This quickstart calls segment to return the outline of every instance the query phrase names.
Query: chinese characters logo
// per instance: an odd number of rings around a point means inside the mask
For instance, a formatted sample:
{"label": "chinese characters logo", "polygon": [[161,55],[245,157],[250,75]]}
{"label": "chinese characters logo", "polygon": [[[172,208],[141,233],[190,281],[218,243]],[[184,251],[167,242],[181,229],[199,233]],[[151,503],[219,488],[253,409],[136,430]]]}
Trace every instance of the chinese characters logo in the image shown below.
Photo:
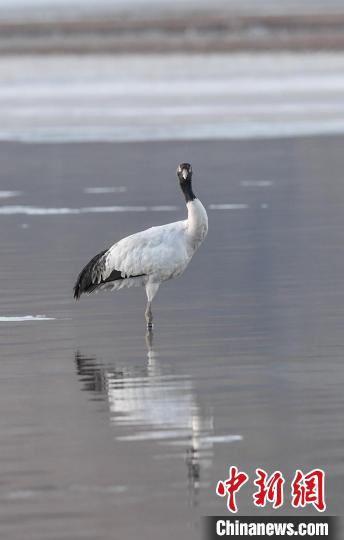
{"label": "chinese characters logo", "polygon": [[[317,511],[322,512],[326,510],[325,495],[325,472],[321,469],[315,469],[305,474],[301,470],[297,470],[291,484],[291,503],[294,508],[304,507],[312,504]],[[265,507],[267,503],[271,504],[273,509],[277,509],[284,505],[284,494],[285,480],[281,471],[275,471],[269,476],[265,470],[257,468],[254,484],[257,488],[253,495],[253,502],[258,507]],[[227,497],[227,507],[230,512],[235,513],[238,511],[236,499],[236,495],[244,484],[248,482],[249,477],[245,472],[239,471],[237,467],[231,466],[229,469],[229,474],[226,480],[221,480],[217,483],[216,490],[216,494],[221,497]]]}

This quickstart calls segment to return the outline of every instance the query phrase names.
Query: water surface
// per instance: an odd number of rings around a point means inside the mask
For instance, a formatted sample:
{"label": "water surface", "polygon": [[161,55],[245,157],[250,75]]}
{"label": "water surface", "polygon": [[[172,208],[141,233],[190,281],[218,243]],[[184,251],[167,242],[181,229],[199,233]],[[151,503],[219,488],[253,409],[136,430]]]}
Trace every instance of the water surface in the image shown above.
{"label": "water surface", "polygon": [[[283,470],[289,482],[297,469],[324,468],[327,474],[327,512],[339,515],[343,506],[343,309],[343,140],[337,137],[274,141],[120,144],[25,145],[10,143],[0,145],[2,167],[0,190],[16,193],[0,205],[1,292],[0,327],[1,363],[0,388],[0,469],[0,536],[9,540],[106,539],[169,539],[172,533],[182,538],[199,538],[200,515],[225,513],[224,501],[213,494],[217,481],[224,478],[231,463],[252,475],[256,467]],[[184,276],[162,287],[154,303],[156,325],[153,340],[146,337],[144,321],[144,290],[136,289],[84,298],[75,305],[71,295],[76,274],[90,257],[123,236],[152,225],[181,219],[186,213],[174,176],[177,162],[187,159],[193,163],[195,191],[208,207],[210,228],[208,237]],[[14,206],[24,208],[84,208],[123,207],[124,211],[57,213],[1,212],[2,206]],[[246,485],[238,497],[240,513],[253,514],[252,485]],[[125,187],[108,193],[87,188]],[[125,211],[129,207],[145,207],[145,211]],[[290,513],[288,503],[281,512]]]}

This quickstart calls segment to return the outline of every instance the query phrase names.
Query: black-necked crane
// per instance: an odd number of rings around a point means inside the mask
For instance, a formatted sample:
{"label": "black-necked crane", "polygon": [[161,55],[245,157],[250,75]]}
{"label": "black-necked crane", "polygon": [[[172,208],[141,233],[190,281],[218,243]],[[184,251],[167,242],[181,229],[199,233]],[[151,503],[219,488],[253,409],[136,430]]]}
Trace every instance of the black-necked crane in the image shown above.
{"label": "black-necked crane", "polygon": [[74,287],[74,298],[78,300],[83,293],[89,294],[98,290],[117,290],[134,286],[145,286],[147,297],[147,304],[145,314],[148,331],[153,328],[152,302],[162,282],[181,275],[185,270],[194,254],[205,238],[208,230],[208,218],[205,208],[195,195],[192,188],[192,166],[187,163],[181,163],[177,169],[177,175],[187,206],[187,219],[159,226],[155,226],[122,239],[90,260],[80,273]]}

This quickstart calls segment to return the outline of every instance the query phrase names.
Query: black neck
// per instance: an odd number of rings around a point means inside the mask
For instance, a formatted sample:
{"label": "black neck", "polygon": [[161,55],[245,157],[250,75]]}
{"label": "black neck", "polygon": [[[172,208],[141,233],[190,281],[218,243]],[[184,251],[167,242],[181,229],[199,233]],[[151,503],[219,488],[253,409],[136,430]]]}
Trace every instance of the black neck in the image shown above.
{"label": "black neck", "polygon": [[192,187],[191,180],[186,180],[188,181],[185,181],[180,184],[185,198],[186,203],[190,202],[196,199],[196,197],[194,193],[193,192]]}

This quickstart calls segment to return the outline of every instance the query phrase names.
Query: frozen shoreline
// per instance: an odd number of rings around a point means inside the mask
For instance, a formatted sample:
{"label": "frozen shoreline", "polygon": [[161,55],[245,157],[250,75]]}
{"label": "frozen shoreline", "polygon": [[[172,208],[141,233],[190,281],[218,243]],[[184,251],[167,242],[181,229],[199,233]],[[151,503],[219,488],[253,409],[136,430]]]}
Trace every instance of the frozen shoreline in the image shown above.
{"label": "frozen shoreline", "polygon": [[242,54],[191,55],[55,56],[50,57],[33,55],[0,58],[0,140],[32,142],[128,141],[242,139],[340,134],[344,134],[344,53],[288,54],[269,53],[252,55]]}

